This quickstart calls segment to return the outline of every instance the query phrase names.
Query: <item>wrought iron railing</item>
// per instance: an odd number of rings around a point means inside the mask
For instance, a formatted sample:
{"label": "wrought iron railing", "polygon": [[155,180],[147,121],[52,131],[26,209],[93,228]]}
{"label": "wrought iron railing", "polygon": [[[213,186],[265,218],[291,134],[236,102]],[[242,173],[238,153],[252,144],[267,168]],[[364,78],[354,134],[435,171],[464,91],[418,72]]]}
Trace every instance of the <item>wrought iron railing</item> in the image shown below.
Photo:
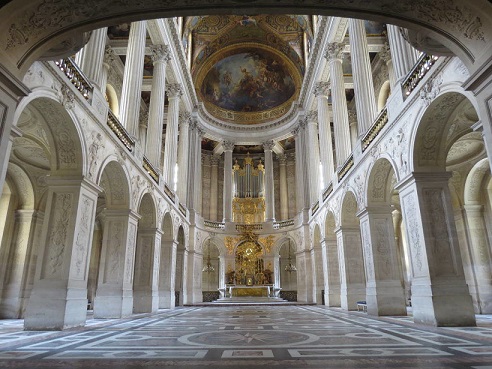
{"label": "wrought iron railing", "polygon": [[388,121],[388,115],[387,110],[385,107],[380,113],[371,127],[362,140],[362,151],[364,152],[374,140],[378,135],[387,123]]}
{"label": "wrought iron railing", "polygon": [[91,83],[87,79],[83,73],[69,56],[66,58],[57,60],[55,63],[59,68],[67,77],[70,81],[82,95],[85,99],[89,100],[92,96],[93,91],[93,87]]}
{"label": "wrought iron railing", "polygon": [[434,63],[439,59],[439,57],[423,53],[415,65],[412,69],[408,74],[402,84],[405,96],[409,96],[411,93],[417,86],[431,68]]}
{"label": "wrought iron railing", "polygon": [[108,116],[107,123],[110,128],[115,134],[118,138],[129,151],[132,153],[135,142],[130,136],[127,131],[119,121],[117,117],[108,109]]}

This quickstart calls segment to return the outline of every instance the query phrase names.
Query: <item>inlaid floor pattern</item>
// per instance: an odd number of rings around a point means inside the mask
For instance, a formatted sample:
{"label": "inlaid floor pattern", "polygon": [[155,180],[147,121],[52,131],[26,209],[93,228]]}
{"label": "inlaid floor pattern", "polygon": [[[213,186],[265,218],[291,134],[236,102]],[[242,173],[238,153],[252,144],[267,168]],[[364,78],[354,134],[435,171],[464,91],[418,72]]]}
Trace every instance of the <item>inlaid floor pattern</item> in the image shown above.
{"label": "inlaid floor pattern", "polygon": [[492,316],[477,316],[479,326],[462,328],[435,328],[415,325],[410,317],[375,318],[360,312],[349,312],[321,306],[230,306],[226,307],[191,307],[163,310],[157,314],[135,316],[130,319],[110,320],[89,319],[86,327],[58,332],[41,332],[23,331],[23,320],[0,320],[0,367],[25,368],[113,368],[124,369],[151,368],[217,368],[222,369],[289,368],[379,368],[469,368],[492,369]]}

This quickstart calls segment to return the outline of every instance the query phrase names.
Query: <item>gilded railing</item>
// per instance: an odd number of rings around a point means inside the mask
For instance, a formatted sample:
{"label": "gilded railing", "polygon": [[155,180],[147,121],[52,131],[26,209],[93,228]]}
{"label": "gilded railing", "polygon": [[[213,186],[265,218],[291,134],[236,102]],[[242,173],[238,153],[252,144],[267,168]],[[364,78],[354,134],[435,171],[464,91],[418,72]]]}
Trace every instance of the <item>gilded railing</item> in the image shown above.
{"label": "gilded railing", "polygon": [[414,90],[430,69],[434,63],[438,60],[439,57],[423,53],[415,65],[406,77],[402,84],[405,96],[409,96],[413,90]]}
{"label": "gilded railing", "polygon": [[133,147],[135,143],[133,139],[131,138],[129,134],[116,117],[109,109],[108,111],[108,116],[107,123],[110,128],[127,149],[131,152],[133,151]]}
{"label": "gilded railing", "polygon": [[159,183],[159,173],[146,157],[144,155],[143,160],[143,167],[156,183]]}
{"label": "gilded railing", "polygon": [[353,154],[351,154],[349,158],[348,158],[340,169],[337,173],[338,178],[339,182],[349,171],[354,165],[354,163]]}
{"label": "gilded railing", "polygon": [[65,58],[55,61],[55,63],[59,68],[67,77],[70,81],[82,95],[85,99],[89,100],[92,96],[93,88],[92,84],[89,82],[83,73],[73,61],[70,57]]}
{"label": "gilded railing", "polygon": [[323,191],[322,198],[324,202],[333,191],[333,184],[331,181],[327,188]]}
{"label": "gilded railing", "polygon": [[262,230],[263,228],[263,224],[259,223],[255,223],[257,224],[236,224],[236,231],[240,232],[258,230]]}
{"label": "gilded railing", "polygon": [[225,223],[219,222],[215,222],[207,220],[204,220],[204,225],[207,227],[217,229],[224,229],[225,227]]}
{"label": "gilded railing", "polygon": [[293,220],[295,219],[289,219],[287,220],[275,222],[273,224],[273,228],[276,229],[280,229],[288,227],[293,226],[295,221]]}
{"label": "gilded railing", "polygon": [[179,203],[179,209],[182,214],[186,217],[186,208],[183,204]]}
{"label": "gilded railing", "polygon": [[374,140],[376,138],[388,121],[388,115],[387,110],[385,107],[380,113],[371,127],[362,140],[362,151],[364,152]]}
{"label": "gilded railing", "polygon": [[311,209],[311,216],[313,216],[319,209],[319,201],[317,201],[313,206]]}
{"label": "gilded railing", "polygon": [[175,201],[175,193],[169,188],[167,184],[164,184],[164,191],[167,196],[171,199],[174,204]]}

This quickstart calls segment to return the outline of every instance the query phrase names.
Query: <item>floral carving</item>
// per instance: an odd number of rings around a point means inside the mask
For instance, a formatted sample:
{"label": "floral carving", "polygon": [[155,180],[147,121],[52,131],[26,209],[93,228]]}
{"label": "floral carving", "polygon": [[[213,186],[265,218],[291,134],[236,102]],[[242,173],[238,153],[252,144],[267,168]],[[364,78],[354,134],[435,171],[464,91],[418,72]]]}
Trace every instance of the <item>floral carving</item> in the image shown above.
{"label": "floral carving", "polygon": [[48,241],[47,250],[48,248],[48,255],[47,262],[49,267],[48,272],[51,276],[54,276],[60,272],[60,268],[63,262],[63,257],[66,246],[68,231],[69,231],[68,227],[71,219],[70,215],[72,208],[72,203],[73,195],[68,193],[62,193],[60,194],[54,194],[54,217],[53,224]]}

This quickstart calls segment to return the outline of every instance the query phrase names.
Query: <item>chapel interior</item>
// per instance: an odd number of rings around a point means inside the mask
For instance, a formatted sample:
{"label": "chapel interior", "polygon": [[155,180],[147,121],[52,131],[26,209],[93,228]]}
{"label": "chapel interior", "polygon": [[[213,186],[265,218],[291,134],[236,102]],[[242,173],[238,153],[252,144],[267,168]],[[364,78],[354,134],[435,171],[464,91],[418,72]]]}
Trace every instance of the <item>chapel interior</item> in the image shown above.
{"label": "chapel interior", "polygon": [[[333,308],[343,312],[358,311],[373,317],[401,317],[426,327],[475,327],[478,319],[492,313],[492,113],[492,3],[481,0],[454,6],[439,3],[419,25],[412,6],[390,14],[345,10],[351,17],[328,10],[291,6],[292,14],[259,7],[254,11],[238,1],[238,8],[219,12],[183,10],[161,18],[150,17],[151,5],[144,5],[141,14],[109,7],[106,19],[89,12],[68,16],[74,23],[58,19],[54,9],[63,5],[39,0],[39,9],[16,0],[0,7],[0,18],[5,21],[0,62],[0,114],[0,319],[21,320],[24,331],[63,330],[86,326],[88,314],[95,319],[121,319],[189,307],[262,303],[271,306],[288,303]],[[72,38],[57,45],[64,31]]]}

